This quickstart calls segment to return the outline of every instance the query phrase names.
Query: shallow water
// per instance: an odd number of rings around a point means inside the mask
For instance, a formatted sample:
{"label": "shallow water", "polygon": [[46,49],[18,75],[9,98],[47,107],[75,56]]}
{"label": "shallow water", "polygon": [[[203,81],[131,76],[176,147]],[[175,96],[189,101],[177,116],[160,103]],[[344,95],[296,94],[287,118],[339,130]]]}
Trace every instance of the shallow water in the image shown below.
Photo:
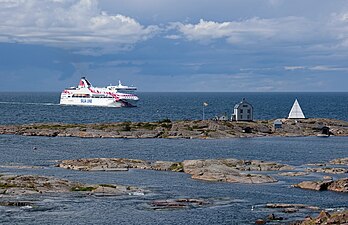
{"label": "shallow water", "polygon": [[[275,161],[295,166],[300,170],[305,163],[326,162],[337,157],[348,157],[348,137],[340,137],[321,138],[313,137],[287,138],[282,137],[229,139],[215,140],[200,140],[132,139],[95,139],[48,137],[28,137],[8,135],[1,135],[0,140],[0,165],[24,165],[41,166],[43,169],[20,169],[4,167],[0,167],[0,173],[35,174],[53,176],[88,183],[112,183],[138,186],[151,190],[151,194],[140,196],[106,197],[82,196],[74,194],[31,197],[24,197],[24,199],[34,198],[37,202],[37,206],[31,209],[8,207],[0,207],[0,223],[23,224],[253,224],[256,219],[265,217],[273,211],[262,207],[267,203],[298,203],[319,206],[323,208],[334,208],[347,207],[348,198],[346,194],[331,192],[319,192],[290,188],[291,184],[297,183],[304,179],[313,180],[321,179],[324,174],[314,174],[304,177],[280,177],[275,172],[271,174],[280,181],[276,183],[256,185],[223,183],[192,180],[188,174],[180,173],[155,171],[133,170],[126,172],[91,172],[73,171],[54,167],[55,160],[94,157],[121,157],[151,160],[165,160],[180,161],[186,159],[223,158],[256,159]],[[155,199],[168,199],[181,197],[210,199],[218,203],[206,207],[189,209],[156,211],[149,208],[149,203]],[[285,215],[286,217],[305,216],[310,212],[303,212],[295,215]]]}

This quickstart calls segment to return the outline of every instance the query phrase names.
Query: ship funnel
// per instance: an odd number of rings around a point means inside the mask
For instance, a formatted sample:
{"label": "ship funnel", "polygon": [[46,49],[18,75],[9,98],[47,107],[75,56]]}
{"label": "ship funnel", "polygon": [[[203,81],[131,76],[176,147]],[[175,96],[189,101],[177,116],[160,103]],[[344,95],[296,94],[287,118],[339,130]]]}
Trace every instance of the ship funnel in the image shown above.
{"label": "ship funnel", "polygon": [[80,88],[87,87],[91,87],[92,86],[90,82],[84,77],[81,77],[81,79],[78,86]]}

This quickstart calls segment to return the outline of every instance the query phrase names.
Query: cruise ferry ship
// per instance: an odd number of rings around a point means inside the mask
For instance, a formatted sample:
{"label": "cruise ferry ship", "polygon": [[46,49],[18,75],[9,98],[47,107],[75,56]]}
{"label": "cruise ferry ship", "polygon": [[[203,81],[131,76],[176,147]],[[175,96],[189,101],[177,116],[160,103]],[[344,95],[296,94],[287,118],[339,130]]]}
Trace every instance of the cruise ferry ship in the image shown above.
{"label": "cruise ferry ship", "polygon": [[114,107],[133,107],[139,99],[135,92],[138,88],[131,86],[125,86],[119,81],[118,85],[112,86],[112,85],[104,87],[93,87],[91,83],[84,77],[82,77],[77,87],[73,87],[67,88],[61,93],[60,104],[63,105],[70,105],[91,106]]}

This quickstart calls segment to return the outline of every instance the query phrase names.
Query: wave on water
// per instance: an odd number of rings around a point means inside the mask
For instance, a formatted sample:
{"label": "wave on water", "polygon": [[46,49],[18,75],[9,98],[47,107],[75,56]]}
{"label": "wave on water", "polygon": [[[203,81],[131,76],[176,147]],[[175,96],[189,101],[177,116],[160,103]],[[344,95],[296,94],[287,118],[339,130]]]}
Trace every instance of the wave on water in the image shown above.
{"label": "wave on water", "polygon": [[33,103],[28,102],[30,103],[26,102],[0,102],[0,104],[4,104],[19,105],[44,105],[51,106],[49,105],[55,106],[60,104],[54,103],[39,103],[31,102]]}

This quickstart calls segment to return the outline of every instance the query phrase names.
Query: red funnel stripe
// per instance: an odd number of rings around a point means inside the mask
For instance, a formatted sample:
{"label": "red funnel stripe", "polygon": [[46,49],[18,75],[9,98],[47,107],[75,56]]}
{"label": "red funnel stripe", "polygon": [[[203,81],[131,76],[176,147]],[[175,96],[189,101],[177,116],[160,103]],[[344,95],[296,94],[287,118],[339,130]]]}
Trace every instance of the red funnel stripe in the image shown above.
{"label": "red funnel stripe", "polygon": [[79,86],[83,86],[84,87],[85,86],[83,81],[81,79],[79,85]]}

